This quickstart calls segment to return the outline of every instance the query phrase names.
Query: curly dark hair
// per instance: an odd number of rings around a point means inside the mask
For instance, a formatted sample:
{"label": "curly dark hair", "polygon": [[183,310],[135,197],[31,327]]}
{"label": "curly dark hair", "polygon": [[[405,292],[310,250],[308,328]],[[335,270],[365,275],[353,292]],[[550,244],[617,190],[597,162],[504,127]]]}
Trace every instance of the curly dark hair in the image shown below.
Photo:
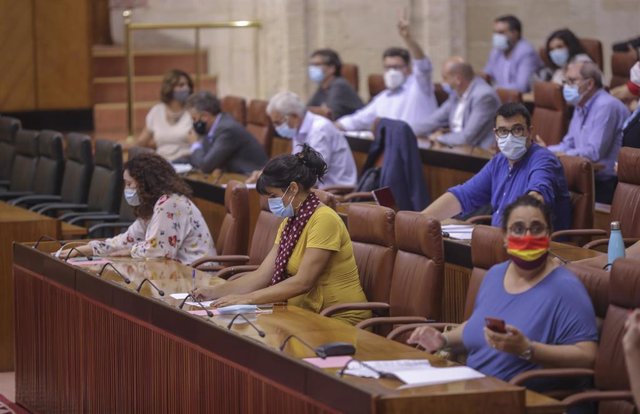
{"label": "curly dark hair", "polygon": [[580,41],[576,36],[570,29],[563,29],[557,30],[550,34],[546,42],[545,53],[546,53],[552,68],[557,69],[558,67],[553,61],[550,57],[549,53],[550,51],[549,46],[552,40],[556,38],[560,39],[566,46],[569,52],[569,61],[575,56],[579,54],[586,54],[586,52],[582,45]]}
{"label": "curly dark hair", "polygon": [[306,190],[308,190],[315,185],[318,181],[322,182],[323,177],[327,172],[328,167],[321,154],[307,144],[303,144],[301,151],[294,154],[281,154],[270,160],[266,165],[256,184],[256,188],[259,194],[264,195],[268,195],[267,187],[279,188],[284,191],[287,189],[291,182],[296,182]]}
{"label": "curly dark hair", "polygon": [[162,195],[178,194],[190,197],[192,193],[191,188],[179,177],[170,163],[162,157],[153,153],[141,153],[129,160],[124,164],[124,168],[137,183],[137,191],[141,204],[134,208],[134,212],[137,217],[147,220],[151,218],[155,204]]}

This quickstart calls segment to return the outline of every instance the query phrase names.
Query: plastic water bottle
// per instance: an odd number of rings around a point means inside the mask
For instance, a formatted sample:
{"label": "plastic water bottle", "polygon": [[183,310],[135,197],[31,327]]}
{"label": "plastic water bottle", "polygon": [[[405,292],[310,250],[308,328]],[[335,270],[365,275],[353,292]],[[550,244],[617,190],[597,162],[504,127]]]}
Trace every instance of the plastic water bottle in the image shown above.
{"label": "plastic water bottle", "polygon": [[616,259],[621,257],[625,257],[625,248],[620,228],[620,222],[616,221],[611,222],[611,228],[610,237],[608,245],[608,264],[612,264]]}

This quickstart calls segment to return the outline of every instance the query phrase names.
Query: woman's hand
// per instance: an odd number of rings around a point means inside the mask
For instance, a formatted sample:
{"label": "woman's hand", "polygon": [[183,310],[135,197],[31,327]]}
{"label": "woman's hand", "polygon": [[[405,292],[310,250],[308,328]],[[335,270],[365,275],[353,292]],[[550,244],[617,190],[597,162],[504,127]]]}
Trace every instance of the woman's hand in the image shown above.
{"label": "woman's hand", "polygon": [[217,308],[233,305],[242,304],[253,304],[253,300],[250,294],[232,294],[220,298],[213,301],[211,305],[212,307]]}
{"label": "woman's hand", "polygon": [[89,256],[93,255],[93,251],[92,247],[87,244],[83,245],[75,245],[68,248],[62,249],[57,256],[57,257],[65,259],[67,258],[71,258],[79,256]]}
{"label": "woman's hand", "polygon": [[446,340],[443,334],[439,331],[429,326],[423,326],[415,329],[407,341],[410,344],[418,344],[424,348],[428,352],[435,352],[446,346]]}
{"label": "woman's hand", "polygon": [[506,329],[507,333],[501,333],[495,332],[484,326],[484,333],[485,339],[489,346],[500,351],[516,355],[521,355],[530,347],[530,340],[516,328],[510,325],[506,325]]}
{"label": "woman's hand", "polygon": [[215,293],[215,287],[197,287],[189,292],[197,301],[202,301],[214,299],[217,295]]}

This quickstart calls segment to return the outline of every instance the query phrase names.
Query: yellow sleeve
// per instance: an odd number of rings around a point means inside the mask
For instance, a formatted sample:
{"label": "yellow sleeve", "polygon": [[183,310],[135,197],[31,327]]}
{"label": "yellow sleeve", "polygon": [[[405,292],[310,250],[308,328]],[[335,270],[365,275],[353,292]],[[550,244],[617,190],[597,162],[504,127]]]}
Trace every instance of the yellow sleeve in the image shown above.
{"label": "yellow sleeve", "polygon": [[318,210],[312,217],[308,224],[307,248],[318,248],[333,251],[339,251],[341,247],[341,237],[344,226],[340,218],[334,211],[327,207]]}

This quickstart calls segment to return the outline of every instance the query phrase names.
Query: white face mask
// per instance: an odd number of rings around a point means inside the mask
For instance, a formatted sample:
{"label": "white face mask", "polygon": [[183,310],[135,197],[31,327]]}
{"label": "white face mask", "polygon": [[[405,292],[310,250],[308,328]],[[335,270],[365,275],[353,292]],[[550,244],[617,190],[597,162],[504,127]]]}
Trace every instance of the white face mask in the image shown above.
{"label": "white face mask", "polygon": [[639,86],[640,86],[640,62],[636,62],[632,67],[630,71],[630,78],[631,82]]}
{"label": "white face mask", "polygon": [[124,196],[127,203],[132,206],[137,206],[141,204],[141,200],[139,198],[137,191],[137,189],[125,188],[124,191]]}
{"label": "white face mask", "polygon": [[391,90],[397,89],[399,87],[403,84],[405,80],[405,76],[403,72],[397,69],[390,69],[384,72],[384,82],[386,87]]}
{"label": "white face mask", "polygon": [[499,150],[504,154],[506,158],[512,161],[516,161],[523,157],[527,150],[526,142],[528,141],[526,137],[517,138],[510,133],[504,138],[497,137]]}
{"label": "white face mask", "polygon": [[507,36],[507,35],[499,33],[493,33],[492,40],[492,46],[497,49],[503,51],[507,50],[509,47],[509,40]]}

